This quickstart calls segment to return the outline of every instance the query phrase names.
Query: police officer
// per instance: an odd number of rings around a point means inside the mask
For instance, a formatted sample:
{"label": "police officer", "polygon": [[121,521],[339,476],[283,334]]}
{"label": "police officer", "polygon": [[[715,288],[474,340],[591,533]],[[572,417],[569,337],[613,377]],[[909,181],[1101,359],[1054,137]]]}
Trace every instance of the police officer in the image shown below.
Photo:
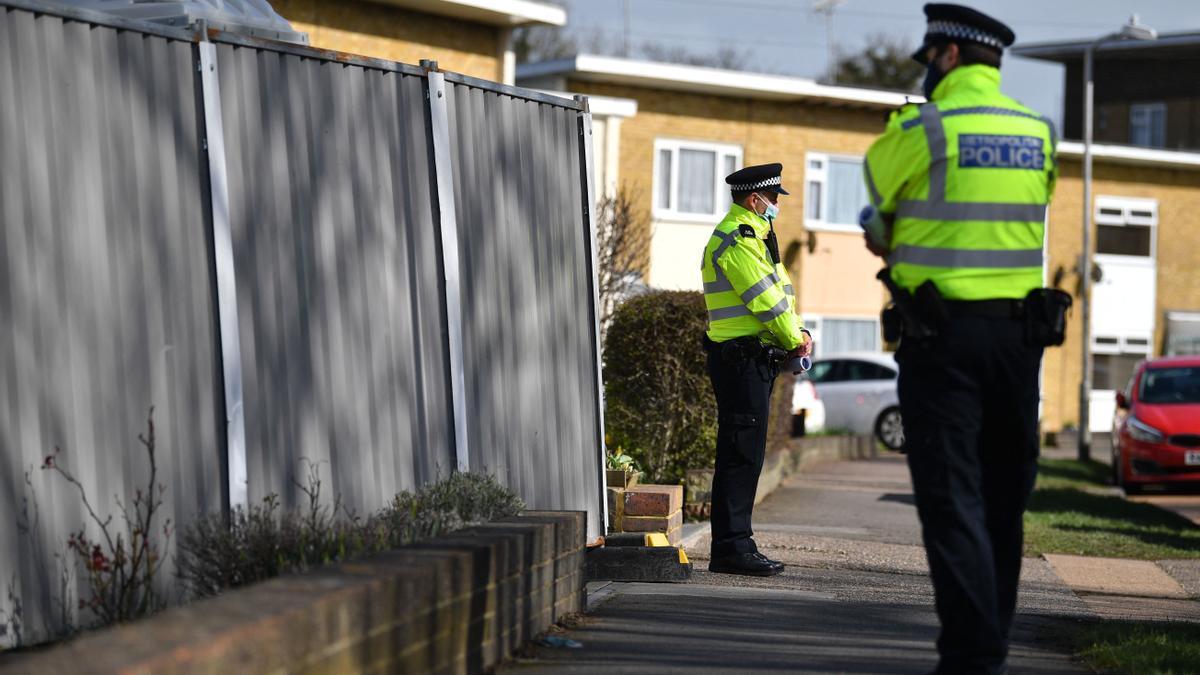
{"label": "police officer", "polygon": [[796,298],[788,274],[780,259],[773,221],[779,215],[778,196],[788,194],[781,184],[782,165],[778,163],[746,167],[726,177],[733,203],[724,219],[716,226],[702,257],[702,271],[709,326],[704,339],[708,367],[718,407],[718,431],[711,517],[712,543],[709,571],[734,574],[768,576],[782,572],[783,565],[760,554],[752,538],[751,518],[758,481],[764,461],[770,399],[774,381],[783,363],[811,352],[811,341],[794,311]]}
{"label": "police officer", "polygon": [[928,68],[923,88],[929,103],[907,106],[892,114],[884,134],[869,148],[863,172],[873,209],[887,226],[876,240],[868,234],[868,248],[887,259],[890,270],[881,272],[903,314],[898,387],[909,463],[941,624],[938,673],[1004,673],[1021,563],[1023,514],[1037,474],[1039,370],[1048,321],[1061,320],[1061,299],[1042,288],[1045,211],[1055,185],[1054,128],[1046,118],[1000,93],[1001,52],[1016,38],[1008,26],[971,8],[948,4],[926,4],[927,32],[914,58]]}

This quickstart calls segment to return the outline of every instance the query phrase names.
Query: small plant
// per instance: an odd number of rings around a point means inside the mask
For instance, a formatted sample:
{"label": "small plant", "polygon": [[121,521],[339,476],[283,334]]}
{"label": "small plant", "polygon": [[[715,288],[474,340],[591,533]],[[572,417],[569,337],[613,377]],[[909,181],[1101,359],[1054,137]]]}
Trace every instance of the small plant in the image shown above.
{"label": "small plant", "polygon": [[517,495],[490,476],[459,472],[414,492],[400,492],[386,507],[364,519],[340,507],[340,498],[330,507],[320,505],[321,483],[316,465],[309,462],[307,484],[297,484],[309,501],[304,512],[280,512],[278,495],[268,495],[260,505],[234,509],[227,524],[219,514],[203,517],[180,533],[178,575],[191,592],[201,597],[266,579],[409,544],[467,526],[518,513],[525,506]]}
{"label": "small plant", "polygon": [[615,450],[608,454],[606,464],[607,470],[629,472],[638,470],[634,458],[624,453],[624,450],[620,446]]}
{"label": "small plant", "polygon": [[61,449],[56,447],[53,453],[44,459],[42,469],[56,472],[77,489],[88,516],[100,531],[101,538],[94,540],[83,530],[70,535],[67,548],[85,572],[89,597],[79,600],[79,608],[90,610],[102,625],[121,622],[151,614],[166,605],[155,589],[155,578],[164,562],[160,547],[165,547],[172,534],[170,519],[159,526],[155,521],[166,488],[157,481],[156,440],[152,407],[148,415],[146,434],[138,434],[138,440],[146,452],[149,463],[149,477],[146,487],[136,489],[133,502],[129,507],[118,498],[116,504],[124,524],[114,524],[112,515],[101,518],[92,505],[82,484],[61,462]]}

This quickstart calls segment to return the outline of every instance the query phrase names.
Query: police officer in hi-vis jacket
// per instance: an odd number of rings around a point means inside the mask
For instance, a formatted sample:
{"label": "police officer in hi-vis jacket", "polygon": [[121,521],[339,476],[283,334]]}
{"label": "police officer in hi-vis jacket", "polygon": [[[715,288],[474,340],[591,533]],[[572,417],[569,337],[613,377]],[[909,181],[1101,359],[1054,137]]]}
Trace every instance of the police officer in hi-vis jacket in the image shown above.
{"label": "police officer in hi-vis jacket", "polygon": [[788,194],[781,184],[781,163],[746,167],[726,177],[733,203],[727,215],[716,227],[703,254],[701,266],[709,326],[704,338],[708,367],[718,407],[718,431],[711,517],[712,541],[710,571],[734,574],[768,576],[782,572],[783,565],[760,554],[752,538],[751,519],[758,479],[764,462],[770,397],[776,375],[788,360],[810,354],[811,341],[795,312],[795,292],[780,257],[772,221],[779,215],[778,196]]}
{"label": "police officer in hi-vis jacket", "polygon": [[893,113],[882,136],[868,149],[863,173],[871,203],[861,216],[871,251],[886,258],[888,267],[879,275],[892,292],[894,305],[885,310],[883,323],[890,340],[898,337],[899,391],[908,460],[941,623],[938,673],[1004,673],[1022,558],[1022,518],[1037,475],[1039,371],[1044,346],[1062,343],[1065,312],[1071,297],[1043,286],[1043,226],[1056,179],[1055,132],[1048,119],[1000,93],[1002,51],[1015,40],[1011,29],[991,17],[960,5],[926,4],[927,33],[914,58],[928,68],[924,88],[928,103],[908,105]]}

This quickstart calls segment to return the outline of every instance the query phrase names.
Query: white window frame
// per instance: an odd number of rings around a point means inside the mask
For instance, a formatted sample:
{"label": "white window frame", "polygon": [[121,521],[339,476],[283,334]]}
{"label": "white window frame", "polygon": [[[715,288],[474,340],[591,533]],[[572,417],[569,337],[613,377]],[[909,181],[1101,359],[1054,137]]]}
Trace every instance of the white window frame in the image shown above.
{"label": "white window frame", "polygon": [[[1139,263],[1154,267],[1157,256],[1158,214],[1158,201],[1154,199],[1105,196],[1095,197],[1093,220],[1097,227],[1097,241],[1099,225],[1117,226],[1136,225],[1150,227],[1150,251],[1148,256],[1138,256],[1104,253],[1095,253],[1095,260],[1101,263],[1108,261],[1124,264]],[[1120,211],[1120,215],[1102,213],[1106,210]]]}
{"label": "white window frame", "polygon": [[[833,232],[854,233],[862,233],[862,228],[857,223],[847,224],[826,222],[825,218],[829,206],[828,189],[828,169],[830,160],[855,161],[861,163],[865,161],[865,157],[861,155],[815,152],[809,152],[805,154],[804,173],[804,179],[802,187],[804,198],[804,221],[806,230]],[[810,182],[817,182],[820,186],[820,213],[818,218],[810,218],[808,214],[809,208],[808,199]],[[810,166],[813,161],[821,161],[822,167],[816,170]],[[866,206],[866,203],[858,206]]]}
{"label": "white window frame", "polygon": [[[1130,106],[1129,129],[1130,129],[1129,140],[1130,144],[1142,147],[1149,147],[1162,148],[1166,147],[1167,125],[1167,107],[1165,102],[1155,102],[1151,103],[1135,103]],[[1140,115],[1145,120],[1147,127],[1147,134],[1150,138],[1146,143],[1138,143],[1134,138],[1135,128],[1135,119]],[[1155,129],[1149,125],[1155,113],[1160,113],[1162,122],[1160,143],[1155,143],[1153,138]]]}
{"label": "white window frame", "polygon": [[883,342],[880,330],[880,320],[878,315],[836,315],[803,313],[801,316],[804,326],[810,333],[818,351],[817,358],[824,358],[846,354],[849,352],[822,352],[822,338],[825,322],[829,320],[841,320],[868,321],[874,324],[875,346],[874,352],[881,352],[883,348]]}
{"label": "white window frame", "polygon": [[[729,156],[734,157],[735,170],[742,168],[743,156],[743,148],[738,145],[684,139],[656,138],[653,149],[652,212],[655,219],[686,223],[691,222],[712,225],[715,218],[720,219],[728,210],[729,190],[724,180],[725,159]],[[678,183],[679,175],[678,167],[680,150],[714,151],[717,156],[713,180],[714,198],[714,211],[710,213],[696,213],[679,211]],[[659,204],[661,156],[663,149],[671,152],[670,182],[669,191],[671,207],[666,209]]]}

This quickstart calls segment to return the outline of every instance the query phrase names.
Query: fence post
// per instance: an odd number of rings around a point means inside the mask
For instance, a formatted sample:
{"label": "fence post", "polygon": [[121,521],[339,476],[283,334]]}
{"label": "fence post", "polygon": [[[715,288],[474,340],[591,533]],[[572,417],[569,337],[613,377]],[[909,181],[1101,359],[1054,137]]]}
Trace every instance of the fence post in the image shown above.
{"label": "fence post", "polygon": [[577,95],[573,98],[582,105],[578,118],[581,171],[583,220],[588,229],[587,245],[590,262],[589,282],[591,291],[590,306],[593,324],[592,358],[596,368],[597,404],[596,416],[597,426],[599,491],[598,496],[602,524],[601,535],[608,531],[606,464],[606,446],[604,434],[604,392],[601,361],[599,284],[598,277],[598,264],[595,187],[593,167],[593,151],[592,118],[587,96]]}
{"label": "fence post", "polygon": [[220,349],[224,389],[228,508],[247,505],[248,476],[245,435],[242,370],[236,280],[231,228],[228,183],[216,46],[206,38],[202,29],[198,50],[204,118],[205,148],[207,152],[212,222]]}
{"label": "fence post", "polygon": [[466,412],[461,290],[459,263],[458,230],[454,198],[453,158],[451,152],[447,97],[444,75],[438,71],[436,61],[423,60],[419,63],[427,71],[427,96],[432,141],[439,230],[441,238],[444,302],[447,320],[450,368],[450,381],[454,422],[454,440],[458,472],[469,471],[469,451]]}

